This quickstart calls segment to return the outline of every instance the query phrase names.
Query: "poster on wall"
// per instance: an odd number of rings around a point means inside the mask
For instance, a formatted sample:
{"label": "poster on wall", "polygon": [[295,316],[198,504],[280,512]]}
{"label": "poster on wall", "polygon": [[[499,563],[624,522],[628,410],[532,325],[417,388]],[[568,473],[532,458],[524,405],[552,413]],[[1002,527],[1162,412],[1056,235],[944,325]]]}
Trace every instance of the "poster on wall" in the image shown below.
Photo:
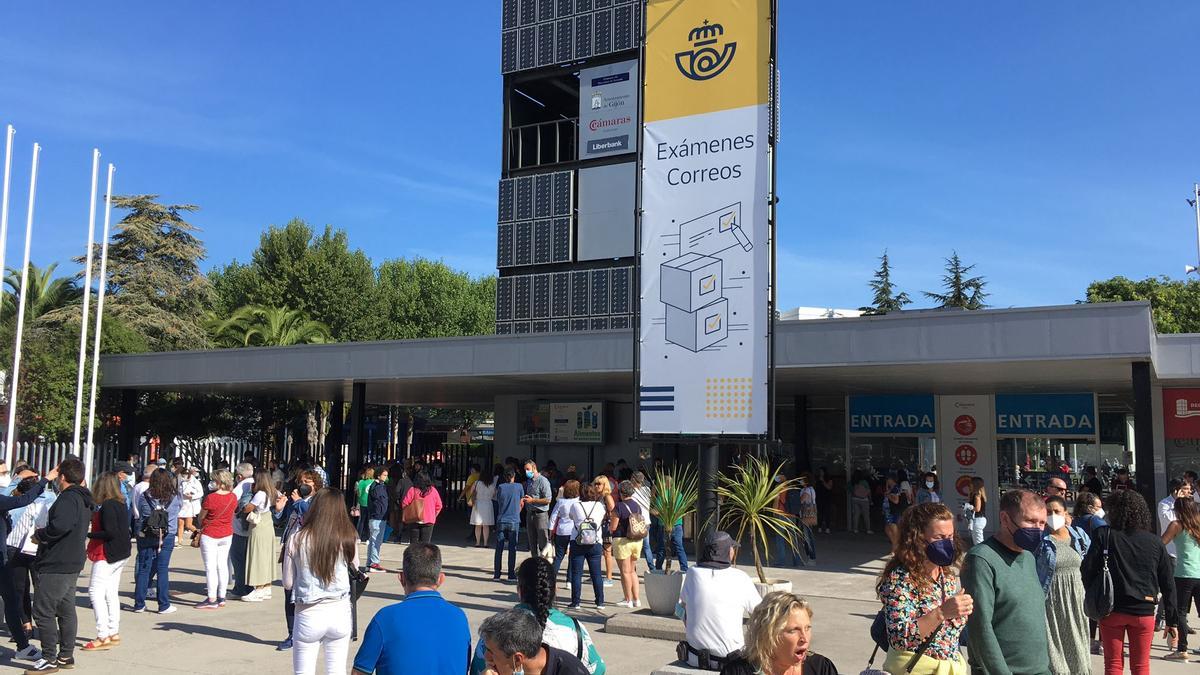
{"label": "poster on wall", "polygon": [[558,444],[604,444],[605,406],[603,401],[569,402],[534,400],[520,402],[518,409],[519,426],[518,443],[533,445]]}
{"label": "poster on wall", "polygon": [[938,433],[937,440],[939,458],[938,470],[942,496],[963,529],[967,526],[962,509],[970,492],[972,478],[977,477],[983,478],[988,496],[988,531],[993,531],[998,523],[997,458],[991,397],[984,395],[955,396],[945,395],[939,397]]}
{"label": "poster on wall", "polygon": [[1162,407],[1165,445],[1165,473],[1168,477],[1181,475],[1186,470],[1200,470],[1200,389],[1190,388],[1177,388],[1175,389],[1163,389]]}
{"label": "poster on wall", "polygon": [[648,0],[646,24],[643,146],[640,178],[642,215],[639,242],[639,432],[648,434],[766,435],[769,423],[770,268],[768,139],[771,21],[769,0]]}
{"label": "poster on wall", "polygon": [[589,159],[636,152],[637,117],[638,112],[638,60],[632,60],[580,70],[579,159]]}

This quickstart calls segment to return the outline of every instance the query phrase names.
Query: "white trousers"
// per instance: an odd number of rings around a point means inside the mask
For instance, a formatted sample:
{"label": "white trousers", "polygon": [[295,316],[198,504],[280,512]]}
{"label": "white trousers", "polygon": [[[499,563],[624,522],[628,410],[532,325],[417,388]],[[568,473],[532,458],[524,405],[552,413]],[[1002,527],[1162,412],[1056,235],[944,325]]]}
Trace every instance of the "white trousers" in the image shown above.
{"label": "white trousers", "polygon": [[970,531],[973,544],[980,544],[984,539],[984,531],[987,525],[987,519],[984,517],[976,517],[971,519],[970,524]]}
{"label": "white trousers", "polygon": [[102,639],[119,634],[120,615],[119,592],[119,584],[122,572],[129,558],[113,563],[103,561],[94,561],[91,570],[88,592],[95,615],[97,638]]}
{"label": "white trousers", "polygon": [[217,538],[201,535],[201,553],[205,568],[207,587],[207,598],[216,600],[225,597],[230,577],[229,559],[232,536]]}
{"label": "white trousers", "polygon": [[325,674],[330,675],[345,675],[351,629],[351,609],[349,597],[341,600],[311,604],[297,604],[293,634],[293,667],[295,675],[315,675],[319,649],[324,645],[325,653]]}

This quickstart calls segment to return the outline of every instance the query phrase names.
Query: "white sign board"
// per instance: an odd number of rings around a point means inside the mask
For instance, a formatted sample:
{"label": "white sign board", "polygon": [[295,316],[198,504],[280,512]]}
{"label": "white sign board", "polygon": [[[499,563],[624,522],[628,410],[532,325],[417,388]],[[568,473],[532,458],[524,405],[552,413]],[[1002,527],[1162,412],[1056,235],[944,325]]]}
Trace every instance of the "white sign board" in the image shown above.
{"label": "white sign board", "polygon": [[989,532],[998,525],[998,504],[996,446],[992,397],[985,395],[972,395],[960,396],[944,395],[939,397],[937,446],[939,456],[937,464],[942,497],[965,530],[966,522],[962,518],[962,505],[966,503],[971,487],[971,480],[977,476],[983,479],[988,499],[987,514]]}
{"label": "white sign board", "polygon": [[637,117],[638,113],[638,60],[617,63],[582,69],[580,73],[579,159],[587,159],[636,152]]}

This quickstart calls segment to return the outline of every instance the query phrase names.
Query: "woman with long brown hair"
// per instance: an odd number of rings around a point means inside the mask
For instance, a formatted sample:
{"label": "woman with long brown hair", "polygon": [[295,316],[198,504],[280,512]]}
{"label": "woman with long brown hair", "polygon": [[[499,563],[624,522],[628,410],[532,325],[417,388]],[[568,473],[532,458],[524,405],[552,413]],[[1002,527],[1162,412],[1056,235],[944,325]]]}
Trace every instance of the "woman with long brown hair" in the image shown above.
{"label": "woman with long brown hair", "polygon": [[[616,502],[612,494],[612,484],[603,474],[593,480],[593,486],[596,490],[597,501],[601,502],[604,508],[604,521],[607,523],[616,507]],[[604,587],[613,587],[613,570],[615,563],[612,551],[612,534],[607,526],[602,528],[603,541],[602,546],[603,553],[602,557],[605,573]]]}
{"label": "woman with long brown hair", "polygon": [[130,538],[130,517],[116,472],[106,471],[99,476],[94,484],[93,499],[101,507],[93,515],[87,543],[87,556],[92,562],[88,591],[96,620],[97,637],[82,647],[86,651],[110,649],[120,643],[119,628],[120,619],[119,588],[120,577],[131,553]]}
{"label": "woman with long brown hair", "polygon": [[137,557],[135,562],[136,586],[133,612],[137,613],[144,612],[147,593],[152,577],[157,576],[156,595],[160,614],[168,614],[177,610],[170,602],[168,573],[170,560],[178,530],[178,514],[182,505],[175,479],[167,469],[159,468],[150,475],[148,488],[139,496],[137,509],[138,517],[134,532],[137,539]]}
{"label": "woman with long brown hair", "polygon": [[1177,608],[1178,630],[1178,643],[1175,651],[1163,658],[1174,660],[1187,661],[1188,637],[1189,633],[1188,616],[1194,599],[1200,602],[1200,509],[1191,496],[1176,498],[1174,506],[1175,520],[1170,524],[1162,536],[1163,545],[1174,542],[1176,549],[1176,560],[1174,570]]}
{"label": "woman with long brown hair", "polygon": [[[963,548],[955,535],[954,516],[943,503],[927,503],[907,508],[897,524],[897,541],[892,559],[888,562],[877,583],[877,592],[884,605],[883,612],[889,647],[883,670],[894,675],[908,672],[914,674],[965,675],[968,667],[958,648],[960,635],[973,608],[973,599],[963,591],[961,583],[953,568],[961,559]],[[927,642],[926,650],[917,658],[918,647]],[[909,670],[908,665],[915,660],[914,667]]]}
{"label": "woman with long brown hair", "polygon": [[254,475],[252,498],[245,508],[250,533],[247,545],[246,570],[246,583],[254,589],[250,594],[243,596],[242,600],[251,602],[271,599],[271,585],[274,581],[277,561],[276,538],[270,511],[277,495],[270,472],[265,470],[258,470]]}
{"label": "woman with long brown hair", "polygon": [[293,647],[293,668],[296,673],[315,673],[318,652],[323,644],[325,652],[326,673],[345,673],[348,648],[352,625],[350,586],[348,564],[358,568],[357,531],[347,515],[341,491],[324,487],[313,496],[300,530],[290,538],[284,551],[283,572],[283,586],[291,593],[296,606],[295,623],[292,635]]}

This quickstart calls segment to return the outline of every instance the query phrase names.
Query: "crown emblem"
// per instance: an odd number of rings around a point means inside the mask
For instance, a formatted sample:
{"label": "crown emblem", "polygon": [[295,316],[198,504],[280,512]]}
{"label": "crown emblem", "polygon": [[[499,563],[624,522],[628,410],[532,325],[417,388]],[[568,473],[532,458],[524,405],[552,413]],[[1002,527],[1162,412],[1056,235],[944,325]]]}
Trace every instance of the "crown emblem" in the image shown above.
{"label": "crown emblem", "polygon": [[711,23],[706,19],[701,26],[695,27],[689,32],[688,39],[692,44],[692,49],[676,53],[676,63],[681,74],[690,79],[700,81],[711,79],[721,74],[731,63],[736,52],[737,42],[730,42],[720,45],[725,33],[724,27],[718,23]]}

